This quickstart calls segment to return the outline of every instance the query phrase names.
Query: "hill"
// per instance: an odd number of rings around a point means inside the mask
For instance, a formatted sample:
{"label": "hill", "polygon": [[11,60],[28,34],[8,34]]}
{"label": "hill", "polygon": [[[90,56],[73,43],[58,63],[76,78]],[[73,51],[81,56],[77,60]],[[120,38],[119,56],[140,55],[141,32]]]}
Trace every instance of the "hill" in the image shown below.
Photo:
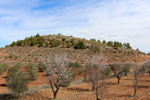
{"label": "hill", "polygon": [[7,62],[19,61],[26,62],[40,62],[40,58],[42,57],[49,58],[52,60],[53,60],[54,55],[57,54],[67,53],[69,58],[73,61],[71,62],[79,62],[82,64],[84,64],[85,63],[88,56],[92,56],[94,54],[102,54],[107,58],[107,62],[109,63],[120,62],[136,62],[145,61],[145,60],[150,58],[150,56],[137,50],[132,49],[132,48],[129,43],[125,43],[123,44],[119,42],[115,41],[116,42],[110,41],[106,42],[104,39],[102,43],[100,40],[95,41],[97,40],[93,39],[89,40],[78,38],[76,38],[72,36],[64,36],[60,34],[56,35],[50,35],[40,36],[38,33],[36,36],[32,36],[24,39],[25,40],[19,40],[15,42],[12,42],[12,44],[8,45],[4,48],[0,49],[0,61]]}
{"label": "hill", "polygon": [[[21,99],[24,100],[43,100],[43,99],[47,100],[53,97],[51,89],[49,85],[49,78],[51,74],[47,73],[47,70],[43,72],[40,67],[35,64],[40,62],[42,58],[46,58],[48,61],[48,58],[53,62],[56,54],[60,54],[67,53],[67,58],[71,58],[71,62],[69,62],[69,69],[71,66],[71,69],[73,80],[71,79],[71,83],[69,87],[61,87],[59,92],[58,99],[73,100],[96,100],[96,96],[94,91],[91,91],[92,87],[92,82],[88,78],[94,75],[98,81],[97,75],[108,74],[104,71],[108,71],[109,75],[106,79],[104,83],[107,86],[104,91],[107,90],[107,96],[104,98],[107,100],[112,100],[112,98],[115,100],[126,100],[124,99],[135,100],[146,99],[150,96],[148,90],[150,80],[148,74],[144,74],[143,68],[146,68],[145,71],[148,70],[143,63],[141,64],[137,62],[142,62],[144,61],[150,58],[150,56],[143,53],[138,50],[133,50],[129,43],[122,43],[115,41],[114,42],[110,41],[106,42],[105,40],[102,41],[93,39],[89,40],[78,38],[72,37],[74,36],[53,35],[40,36],[39,33],[35,36],[28,37],[23,40],[19,40],[5,47],[0,49],[0,57],[1,63],[5,63],[10,66],[1,66],[1,72],[0,79],[1,77],[0,86],[1,90],[0,91],[0,99],[4,100],[7,97],[11,94],[7,92],[10,88],[8,87],[10,86],[7,80],[7,76],[10,71],[15,68],[14,73],[15,77],[10,80],[16,79],[15,81],[8,81],[14,83],[15,88],[19,82],[17,80],[23,80],[17,77],[21,77],[24,75],[26,80],[26,74],[30,79],[31,75],[37,75],[38,78],[35,80],[31,80],[27,87],[29,89],[22,95]],[[87,60],[95,54],[102,54],[107,60],[110,65],[105,67],[105,69],[97,70],[94,64],[93,67],[94,68],[87,71],[85,67],[81,65],[85,65]],[[135,81],[135,74],[134,68],[142,67],[139,70],[140,73],[138,77],[138,89],[137,96],[133,98],[133,88]],[[60,69],[57,73],[56,71],[56,76],[67,75],[69,74],[62,74],[58,75],[59,71],[64,71],[65,68]],[[120,84],[117,84],[118,80],[118,75],[121,79]],[[25,74],[18,75],[19,71]],[[113,64],[111,63],[126,63],[124,64]],[[9,70],[3,70],[7,67]],[[22,90],[22,85],[21,87],[17,88]],[[57,68],[61,68],[59,64]],[[46,68],[51,68],[54,66],[48,67]],[[31,69],[33,74],[30,73]],[[22,62],[21,64],[16,62]],[[76,63],[70,63],[74,61]],[[54,70],[58,70],[55,67]],[[96,75],[95,72],[99,72]],[[106,87],[103,84],[102,87]],[[32,64],[27,65],[31,62]],[[18,72],[15,70],[19,70]],[[13,74],[9,76],[13,76]],[[54,79],[60,79],[56,78]],[[103,78],[100,79],[103,80]],[[127,74],[124,73],[129,73]]]}

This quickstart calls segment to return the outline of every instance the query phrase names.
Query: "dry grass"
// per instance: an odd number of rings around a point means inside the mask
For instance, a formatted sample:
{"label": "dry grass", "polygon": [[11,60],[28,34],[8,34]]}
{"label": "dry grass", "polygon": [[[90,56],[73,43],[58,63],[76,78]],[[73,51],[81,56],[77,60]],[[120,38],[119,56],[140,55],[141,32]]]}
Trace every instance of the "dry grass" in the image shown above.
{"label": "dry grass", "polygon": [[[40,47],[42,48],[34,47],[15,47],[11,48],[11,47],[5,49],[5,54],[4,52],[0,53],[0,60],[4,61],[2,62],[18,61],[29,62],[39,62],[41,57],[49,58],[53,60],[53,56],[54,58],[55,54],[58,54],[66,53],[68,54],[68,58],[72,60],[74,62],[81,62],[79,63],[84,64],[88,56],[92,56],[92,55],[97,53],[89,49],[81,50],[76,50],[72,48],[59,48],[61,47],[50,48]],[[117,50],[113,48],[109,47],[102,47],[101,50],[102,54],[107,58],[108,63],[119,62],[137,62],[144,61],[149,58],[150,58],[150,56],[142,54],[137,53],[137,52],[132,50],[122,49],[121,48]],[[8,56],[9,58],[9,54],[10,55],[14,57],[10,59],[11,58],[5,59],[6,56]],[[17,59],[14,58],[17,56]]]}

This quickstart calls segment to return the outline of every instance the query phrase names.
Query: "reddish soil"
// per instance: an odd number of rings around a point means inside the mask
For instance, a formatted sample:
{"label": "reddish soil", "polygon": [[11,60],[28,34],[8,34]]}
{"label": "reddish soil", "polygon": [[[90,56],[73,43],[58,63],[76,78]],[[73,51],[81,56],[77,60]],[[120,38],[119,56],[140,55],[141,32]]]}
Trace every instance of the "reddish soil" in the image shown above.
{"label": "reddish soil", "polygon": [[[131,76],[122,77],[121,82],[118,86],[117,81],[117,79],[116,78],[108,80],[108,93],[104,100],[150,100],[150,92],[149,94],[150,88],[150,77],[147,75],[141,75],[140,78],[140,82],[139,80],[137,95],[136,97],[132,97],[133,93],[133,77]],[[58,94],[58,100],[96,100],[96,98],[94,92],[90,91],[91,89],[91,84],[87,83],[81,83],[83,84],[79,84],[71,86],[67,88],[61,88]],[[25,96],[23,99],[24,100],[46,100],[53,97],[52,92],[50,89],[42,89],[44,90],[40,90],[34,94]]]}
{"label": "reddish soil", "polygon": [[[117,83],[117,79],[115,78],[109,79],[108,82],[108,93],[104,100],[150,100],[150,92],[149,94],[150,88],[150,77],[146,74],[144,75],[140,75],[139,78],[140,79],[138,85],[139,88],[137,92],[137,96],[136,97],[132,97],[133,93],[133,76],[128,76],[122,77],[122,78],[119,85]],[[65,88],[61,88],[58,94],[58,100],[96,100],[96,98],[94,92],[91,91],[91,84],[89,83],[85,83],[81,81],[82,76],[77,76],[76,79],[76,81],[80,81],[80,83],[78,84],[74,84],[69,87]],[[52,92],[50,89],[42,89],[33,94],[24,96],[23,99],[24,100],[46,100],[53,97]],[[44,73],[43,72],[39,72],[39,76],[38,80],[34,81],[32,81],[29,85],[29,87],[37,86],[41,85],[48,84],[48,81]],[[2,93],[8,91],[5,80],[6,72],[4,74],[0,76],[0,93]],[[26,73],[26,69],[24,66],[23,69]]]}
{"label": "reddish soil", "polygon": [[[44,75],[46,74],[44,73],[39,71],[39,78],[35,81],[31,81],[29,85],[29,87],[35,86],[39,85],[48,84],[48,80],[47,79]],[[4,74],[0,76],[0,93],[2,93],[8,91],[7,85],[5,79],[5,78],[7,74],[7,72],[4,73]],[[23,67],[22,70],[24,70],[26,72],[27,71],[26,67]]]}

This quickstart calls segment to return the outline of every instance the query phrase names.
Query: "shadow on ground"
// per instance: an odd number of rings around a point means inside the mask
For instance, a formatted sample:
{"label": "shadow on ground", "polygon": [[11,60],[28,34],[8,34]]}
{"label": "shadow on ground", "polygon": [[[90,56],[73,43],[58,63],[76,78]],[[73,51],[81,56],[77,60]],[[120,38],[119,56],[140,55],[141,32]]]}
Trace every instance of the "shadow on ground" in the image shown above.
{"label": "shadow on ground", "polygon": [[7,87],[7,84],[0,84],[0,86],[5,87]]}
{"label": "shadow on ground", "polygon": [[72,88],[69,88],[66,90],[71,91],[83,92],[90,91],[89,89],[84,89],[76,87]]}
{"label": "shadow on ground", "polygon": [[18,100],[10,94],[0,94],[0,100]]}

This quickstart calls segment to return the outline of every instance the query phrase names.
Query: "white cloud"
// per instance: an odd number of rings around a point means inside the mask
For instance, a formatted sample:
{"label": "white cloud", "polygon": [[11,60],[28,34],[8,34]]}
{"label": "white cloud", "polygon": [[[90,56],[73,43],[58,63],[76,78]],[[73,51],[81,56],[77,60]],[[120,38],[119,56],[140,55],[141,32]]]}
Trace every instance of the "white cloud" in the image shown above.
{"label": "white cloud", "polygon": [[[48,2],[48,3],[43,0],[35,0],[31,1],[27,0],[20,0],[19,2],[16,0],[0,0],[0,6],[3,5],[0,9],[0,32],[1,38],[9,43],[13,41],[13,40],[22,39],[27,36],[34,35],[37,33],[48,34],[58,33],[62,33],[65,35],[72,35],[78,37],[93,38],[109,40],[115,40],[123,42],[130,42],[132,46],[146,52],[150,51],[150,47],[146,47],[150,41],[149,39],[150,37],[149,33],[150,33],[150,0],[87,0],[69,0],[71,1],[65,0],[58,0],[58,2],[54,1]],[[49,7],[49,5],[52,6],[53,7]]]}

